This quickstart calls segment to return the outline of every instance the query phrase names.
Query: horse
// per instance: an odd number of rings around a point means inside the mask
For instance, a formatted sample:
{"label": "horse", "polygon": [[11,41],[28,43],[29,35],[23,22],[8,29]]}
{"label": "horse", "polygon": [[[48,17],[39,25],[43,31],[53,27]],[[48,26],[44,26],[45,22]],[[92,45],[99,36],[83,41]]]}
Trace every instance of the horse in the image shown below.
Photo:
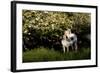
{"label": "horse", "polygon": [[[77,37],[73,32],[72,34],[70,29],[69,29],[65,31],[63,36],[63,40],[62,38],[61,42],[63,49],[63,50],[65,54],[65,50],[67,47],[67,52],[69,52],[69,48],[71,45],[73,51],[75,49],[76,52],[77,50]],[[75,47],[75,48],[74,49],[74,47]]]}

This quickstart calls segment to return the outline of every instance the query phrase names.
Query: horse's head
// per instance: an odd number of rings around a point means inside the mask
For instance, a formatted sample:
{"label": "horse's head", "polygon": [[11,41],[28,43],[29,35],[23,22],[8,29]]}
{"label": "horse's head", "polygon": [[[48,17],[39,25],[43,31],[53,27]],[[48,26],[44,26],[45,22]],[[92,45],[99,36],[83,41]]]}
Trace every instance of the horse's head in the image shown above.
{"label": "horse's head", "polygon": [[66,30],[64,31],[64,35],[66,35],[68,37],[71,33],[71,29]]}

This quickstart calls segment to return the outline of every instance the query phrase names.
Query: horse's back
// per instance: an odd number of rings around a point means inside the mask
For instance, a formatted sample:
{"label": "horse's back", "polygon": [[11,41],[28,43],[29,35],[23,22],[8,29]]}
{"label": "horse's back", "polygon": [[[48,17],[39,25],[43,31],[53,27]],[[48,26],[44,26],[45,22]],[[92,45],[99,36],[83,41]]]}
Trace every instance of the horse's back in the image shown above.
{"label": "horse's back", "polygon": [[72,33],[72,34],[69,35],[69,38],[71,38],[73,42],[77,41],[77,36],[76,35]]}

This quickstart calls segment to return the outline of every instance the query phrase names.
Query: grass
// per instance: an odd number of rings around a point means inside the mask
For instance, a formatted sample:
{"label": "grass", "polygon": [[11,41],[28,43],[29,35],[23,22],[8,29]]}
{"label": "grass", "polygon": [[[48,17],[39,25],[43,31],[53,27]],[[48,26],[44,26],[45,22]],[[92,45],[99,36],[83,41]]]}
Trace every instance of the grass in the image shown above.
{"label": "grass", "polygon": [[23,52],[23,60],[24,64],[26,62],[38,62],[51,61],[58,61],[71,60],[79,60],[90,59],[91,57],[90,48],[81,48],[78,52],[72,51],[71,51],[67,53],[68,52],[64,53],[60,51],[57,51],[50,49],[42,47],[33,49],[30,51]]}

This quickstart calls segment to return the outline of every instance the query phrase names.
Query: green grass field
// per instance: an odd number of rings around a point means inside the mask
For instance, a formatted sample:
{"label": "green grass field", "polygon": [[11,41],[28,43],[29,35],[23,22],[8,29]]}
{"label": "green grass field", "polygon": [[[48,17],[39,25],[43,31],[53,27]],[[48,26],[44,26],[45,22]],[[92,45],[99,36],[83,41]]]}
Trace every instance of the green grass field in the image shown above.
{"label": "green grass field", "polygon": [[68,52],[64,53],[60,51],[57,51],[46,48],[40,47],[42,48],[38,48],[32,49],[30,52],[29,50],[25,52],[23,52],[23,61],[24,63],[29,62],[39,62],[52,61],[58,61],[71,60],[79,60],[90,59],[91,58],[91,54],[90,50],[91,52],[90,48],[82,48],[78,51],[77,52],[73,51],[71,51],[67,53]]}

